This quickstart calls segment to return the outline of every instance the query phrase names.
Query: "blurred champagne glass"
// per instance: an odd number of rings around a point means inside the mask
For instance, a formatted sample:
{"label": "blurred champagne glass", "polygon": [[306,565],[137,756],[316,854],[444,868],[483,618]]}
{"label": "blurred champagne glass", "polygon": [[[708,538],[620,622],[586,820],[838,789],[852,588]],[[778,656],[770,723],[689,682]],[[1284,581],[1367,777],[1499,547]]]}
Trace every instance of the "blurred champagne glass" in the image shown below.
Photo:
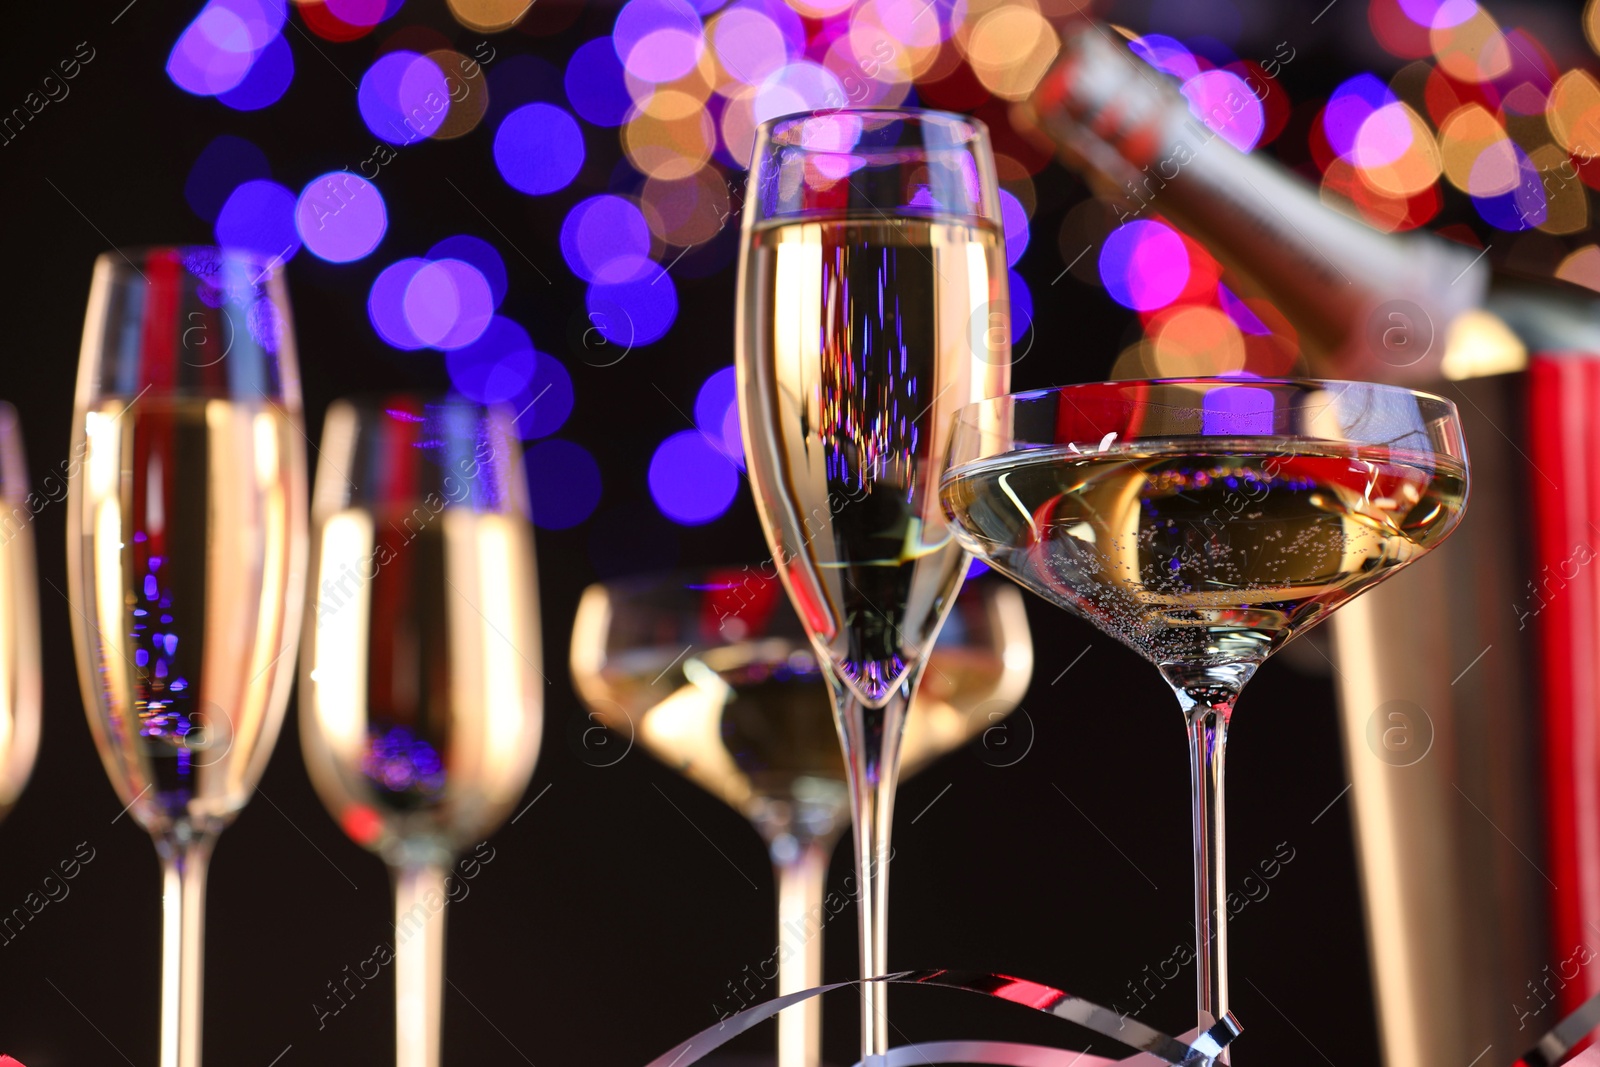
{"label": "blurred champagne glass", "polygon": [[[600,766],[619,760],[633,741],[746,816],[767,842],[778,890],[778,945],[798,931],[802,944],[779,954],[777,985],[780,996],[821,984],[825,880],[833,845],[848,822],[849,792],[825,677],[806,633],[776,578],[728,567],[702,572],[644,576],[591,586],[582,597],[573,627],[571,663],[575,686],[596,721],[628,744],[586,734],[584,748]],[[991,751],[1012,762],[1002,721],[1017,706],[1032,676],[1032,645],[1022,598],[1013,586],[982,580],[962,590],[933,650],[906,722],[901,758],[903,775],[910,775],[979,734],[994,730]],[[821,1004],[815,998],[779,1014],[779,1067],[818,1067],[821,1055]]]}
{"label": "blurred champagne glass", "polygon": [[8,814],[26,785],[36,757],[40,727],[41,677],[35,555],[27,474],[20,425],[15,408],[0,401],[0,821]]}
{"label": "blurred champagne glass", "polygon": [[300,719],[304,757],[316,789],[333,817],[354,841],[380,855],[391,869],[395,888],[396,1061],[399,1067],[439,1067],[444,971],[444,913],[449,868],[458,852],[496,830],[528,785],[539,751],[543,702],[535,556],[517,439],[504,414],[457,399],[390,398],[379,405],[333,404],[325,422],[313,502],[312,594],[315,618],[305,631]]}
{"label": "blurred champagne glass", "polygon": [[75,395],[74,455],[82,462],[69,478],[68,559],[73,632],[84,702],[105,769],[127,810],[154,838],[164,871],[161,1067],[197,1067],[201,1059],[203,916],[206,871],[216,837],[248,801],[272,752],[288,697],[300,627],[306,544],[304,446],[297,365],[284,281],[276,264],[238,251],[193,246],[101,255],[95,267]]}

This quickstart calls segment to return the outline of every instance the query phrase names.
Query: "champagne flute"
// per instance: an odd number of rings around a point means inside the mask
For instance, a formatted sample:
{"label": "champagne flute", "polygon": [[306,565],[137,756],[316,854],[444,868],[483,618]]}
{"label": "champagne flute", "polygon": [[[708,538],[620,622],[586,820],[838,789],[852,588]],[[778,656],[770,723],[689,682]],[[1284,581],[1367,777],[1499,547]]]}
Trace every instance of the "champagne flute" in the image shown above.
{"label": "champagne flute", "polygon": [[1466,450],[1456,409],[1448,400],[1400,388],[1349,382],[1214,378],[1093,384],[1005,396],[973,404],[958,414],[942,489],[943,504],[964,547],[1034,592],[1091,622],[1152,662],[1170,685],[1188,725],[1193,799],[1197,996],[1202,1030],[1228,1017],[1223,775],[1227,729],[1238,693],[1269,654],[1356,595],[1420,558],[1447,537],[1461,519],[1469,489]]}
{"label": "champagne flute", "polygon": [[297,365],[283,277],[276,265],[237,251],[190,247],[101,256],[96,263],[80,361],[75,410],[74,453],[82,462],[69,479],[68,558],[73,630],[83,698],[103,764],[126,809],[154,838],[164,871],[161,1067],[198,1067],[201,1057],[203,914],[206,871],[216,837],[247,802],[272,752],[291,684],[300,625],[306,544],[304,446]]}
{"label": "champagne flute", "polygon": [[[595,720],[629,743],[636,743],[746,816],[766,840],[778,890],[777,994],[797,992],[821,984],[825,877],[849,805],[844,768],[822,672],[799,618],[784,603],[778,581],[757,571],[723,568],[697,573],[640,576],[592,586],[583,594],[573,626],[571,662],[575,686]],[[1032,675],[1032,645],[1022,598],[1013,585],[991,580],[964,587],[930,657],[928,672],[910,707],[901,754],[901,774],[910,775],[979,734],[995,729],[994,752],[1010,741],[1001,722],[1020,702]],[[821,1061],[821,1000],[813,998],[778,1015],[778,1067],[818,1067]],[[605,767],[625,756],[607,753],[585,733],[585,748]],[[797,936],[800,944],[781,952]]]}
{"label": "champagne flute", "polygon": [[[887,883],[892,811],[904,718],[934,639],[966,571],[968,559],[951,537],[937,501],[938,476],[952,414],[965,403],[1006,391],[1010,362],[1007,275],[993,160],[981,122],[935,111],[847,109],[797,115],[766,122],[757,131],[743,225],[736,341],[741,420],[751,485],[773,559],[827,677],[846,764],[856,848],[862,977],[887,971]],[[871,1067],[888,1051],[887,985],[876,981],[862,986],[861,1057]]]}
{"label": "champagne flute", "polygon": [[355,842],[379,854],[390,867],[395,892],[396,1060],[399,1067],[439,1067],[448,868],[461,850],[497,829],[529,783],[540,745],[543,699],[534,548],[517,439],[505,414],[452,397],[434,402],[395,396],[377,404],[335,403],[326,416],[313,498],[312,621],[305,629],[300,714],[302,749],[313,782],[328,811]]}
{"label": "champagne flute", "polygon": [[37,752],[41,711],[41,676],[38,609],[32,524],[35,508],[31,502],[20,425],[15,408],[0,401],[0,820],[4,820],[28,782]]}

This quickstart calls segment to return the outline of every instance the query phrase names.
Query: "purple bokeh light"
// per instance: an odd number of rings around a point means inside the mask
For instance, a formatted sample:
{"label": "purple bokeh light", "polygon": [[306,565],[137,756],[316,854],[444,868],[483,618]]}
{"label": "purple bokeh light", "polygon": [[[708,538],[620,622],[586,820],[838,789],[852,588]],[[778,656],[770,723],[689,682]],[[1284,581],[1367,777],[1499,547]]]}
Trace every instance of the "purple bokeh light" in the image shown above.
{"label": "purple bokeh light", "polygon": [[650,258],[651,236],[647,221],[641,211],[631,200],[616,195],[600,195],[581,201],[570,210],[562,224],[559,240],[563,256],[573,273],[585,281],[613,284],[639,280],[653,276],[658,269]]}
{"label": "purple bokeh light", "polygon": [[246,139],[226,134],[214,138],[201,152],[191,167],[184,186],[184,196],[192,210],[204,221],[214,223],[223,205],[233,190],[246,181],[270,178],[270,163],[261,149]]}
{"label": "purple bokeh light", "polygon": [[1202,419],[1202,434],[1228,436],[1272,436],[1275,432],[1276,410],[1273,391],[1267,389],[1245,386],[1230,386],[1209,391],[1203,396]]}
{"label": "purple bokeh light", "polygon": [[429,261],[414,257],[401,260],[384,269],[375,280],[370,290],[368,302],[368,316],[375,330],[384,341],[393,347],[409,351],[426,347],[413,332],[405,316],[404,303],[405,292],[412,278]]}
{"label": "purple bokeh light", "polygon": [[743,445],[740,430],[737,399],[737,376],[735,367],[725,367],[709,376],[698,391],[694,409],[695,421],[701,432],[742,469],[744,465]]}
{"label": "purple bokeh light", "polygon": [[537,354],[526,330],[510,319],[497,315],[492,317],[479,338],[470,344],[446,353],[446,368],[453,384],[462,394],[478,402],[496,404],[509,403],[529,386],[537,366]]}
{"label": "purple bokeh light", "polygon": [[538,351],[532,376],[527,385],[506,403],[516,415],[516,428],[520,437],[525,440],[548,436],[560,430],[570,415],[575,401],[572,379],[564,364],[554,357]]}
{"label": "purple bokeh light", "polygon": [[584,162],[585,148],[582,133],[576,121],[567,112],[550,104],[532,103],[519,108],[509,114],[496,131],[493,147],[495,163],[504,180],[518,191],[531,195],[543,195],[563,189],[576,177]]}
{"label": "purple bokeh light", "polygon": [[648,480],[651,494],[659,510],[669,519],[683,525],[699,525],[711,522],[726,512],[736,494],[740,477],[738,469],[721,450],[713,446],[698,430],[684,430],[669,436],[656,450],[650,462]]}
{"label": "purple bokeh light", "polygon": [[1164,224],[1149,220],[1135,220],[1116,229],[1107,237],[1099,257],[1099,273],[1109,295],[1120,304],[1138,311],[1156,310],[1173,302],[1188,282],[1190,267],[1187,250],[1178,234]]}
{"label": "purple bokeh light", "polygon": [[564,88],[569,101],[579,116],[596,126],[615,127],[625,122],[635,104],[627,88],[623,68],[610,37],[601,37],[587,42],[575,50],[567,65],[564,78]]}
{"label": "purple bokeh light", "polygon": [[1202,72],[1184,82],[1181,88],[1192,113],[1226,141],[1241,151],[1249,152],[1259,143],[1265,128],[1265,113],[1261,102],[1241,77],[1229,70],[1214,69]]}
{"label": "purple bokeh light", "polygon": [[1361,73],[1345,81],[1332,92],[1322,114],[1322,128],[1329,146],[1340,158],[1350,161],[1362,124],[1377,110],[1398,100],[1386,84],[1371,73]]}
{"label": "purple bokeh light", "polygon": [[1013,344],[1018,343],[1033,326],[1034,304],[1031,290],[1021,275],[1014,270],[1008,272],[1008,284],[1010,304],[1010,318],[1011,340]]}
{"label": "purple bokeh light", "polygon": [[999,195],[1008,266],[1014,266],[1026,250],[1030,239],[1029,222],[1026,210],[1018,198],[1007,190],[1000,190]]}
{"label": "purple bokeh light", "polygon": [[405,317],[414,335],[426,345],[446,350],[461,349],[478,340],[490,323],[494,310],[494,301],[489,284],[481,272],[465,261],[447,258],[431,261],[416,271],[407,283],[401,302]]}
{"label": "purple bokeh light", "polygon": [[454,258],[470,264],[480,272],[489,285],[495,307],[499,306],[508,292],[508,276],[503,260],[495,247],[487,241],[468,235],[456,235],[440,241],[428,250],[426,258],[431,260]]}
{"label": "purple bokeh light", "polygon": [[167,60],[166,71],[170,79],[181,89],[195,95],[213,95],[233,89],[244,80],[257,54],[257,46],[253,44],[251,27],[235,12],[224,6],[213,3],[207,5],[180,35]]}
{"label": "purple bokeh light", "polygon": [[381,57],[363,74],[358,94],[358,108],[366,125],[373,134],[392,144],[405,144],[430,136],[441,126],[449,112],[450,94],[444,74],[432,59],[411,51],[397,50]]}
{"label": "purple bokeh light", "polygon": [[229,196],[218,213],[214,229],[219,246],[243,249],[257,253],[276,263],[288,262],[298,252],[301,243],[295,225],[296,197],[290,190],[270,180],[258,179],[240,184]]}
{"label": "purple bokeh light", "polygon": [[738,6],[728,10],[717,21],[712,33],[712,45],[721,64],[733,77],[746,84],[757,85],[795,58],[796,52],[792,42],[778,23],[762,11],[750,6]]}
{"label": "purple bokeh light", "polygon": [[593,283],[586,292],[586,306],[595,329],[610,342],[627,348],[652,343],[666,334],[676,317],[678,308],[675,287],[670,276],[663,270],[658,270],[650,278],[618,283]]}
{"label": "purple bokeh light", "polygon": [[300,194],[295,215],[296,228],[306,247],[319,258],[336,263],[347,263],[363,258],[378,246],[387,229],[387,214],[385,202],[376,187],[357,175],[342,170],[327,173],[309,182]]}
{"label": "purple bokeh light", "polygon": [[228,107],[241,111],[253,111],[262,109],[276,103],[285,94],[293,80],[295,69],[292,51],[287,41],[282,36],[275,36],[256,57],[243,80],[233,88],[217,94],[217,99]]}
{"label": "purple bokeh light", "polygon": [[591,515],[601,499],[602,485],[599,465],[590,453],[580,445],[560,438],[553,438],[537,442],[525,450],[524,459],[528,480],[530,504],[534,524],[539,528],[556,530],[570,528],[583,522]]}
{"label": "purple bokeh light", "polygon": [[696,66],[705,47],[700,20],[694,12],[675,0],[628,0],[617,14],[611,40],[617,56],[630,73],[643,80],[651,82],[670,81],[683,76]]}
{"label": "purple bokeh light", "polygon": [[1185,81],[1201,73],[1200,64],[1188,47],[1175,38],[1161,34],[1148,34],[1130,41],[1130,50],[1157,69]]}

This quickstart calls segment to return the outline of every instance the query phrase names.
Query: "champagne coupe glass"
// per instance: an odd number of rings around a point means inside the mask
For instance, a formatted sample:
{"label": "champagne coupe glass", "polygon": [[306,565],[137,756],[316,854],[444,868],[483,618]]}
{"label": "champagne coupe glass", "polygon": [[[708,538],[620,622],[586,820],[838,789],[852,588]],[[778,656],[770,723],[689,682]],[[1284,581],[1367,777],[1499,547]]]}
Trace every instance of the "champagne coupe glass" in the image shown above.
{"label": "champagne coupe glass", "polygon": [[[775,565],[813,644],[831,692],[847,770],[856,847],[862,977],[886,973],[889,844],[902,724],[925,661],[969,562],[948,531],[936,494],[951,416],[963,404],[1007,391],[1010,359],[1007,272],[992,155],[983,124],[961,115],[911,109],[843,109],[773,119],[758,128],[743,223],[736,344],[741,421],[750,482]],[[875,981],[862,986],[862,1058],[871,1067],[888,1051],[887,985]]]}
{"label": "champagne coupe glass", "polygon": [[392,397],[374,404],[335,403],[326,414],[313,499],[312,606],[304,638],[300,717],[302,748],[313,783],[331,815],[354,841],[380,855],[391,869],[395,890],[396,1063],[401,1067],[439,1067],[448,869],[458,853],[496,830],[528,785],[540,747],[543,700],[534,546],[518,444],[508,415],[455,398]]}
{"label": "champagne coupe glass", "polygon": [[272,752],[291,685],[303,600],[306,542],[304,438],[297,364],[282,271],[274,263],[237,251],[188,246],[100,256],[95,269],[79,367],[69,496],[67,557],[73,630],[83,698],[103,764],[126,809],[154,838],[164,871],[161,1067],[198,1067],[201,1058],[203,905],[206,870],[217,835],[248,801]]}
{"label": "champagne coupe glass", "polygon": [[44,498],[29,492],[20,425],[15,408],[0,401],[0,821],[11,810],[28,781],[37,752],[41,712],[41,676],[38,609],[32,521]]}
{"label": "champagne coupe glass", "polygon": [[[778,580],[756,571],[725,568],[696,573],[643,576],[592,586],[583,594],[572,630],[571,663],[575,686],[596,721],[625,741],[613,754],[586,733],[585,748],[605,767],[622,758],[634,742],[748,817],[767,843],[778,889],[778,942],[777,992],[781,995],[821,985],[825,879],[832,850],[849,808],[846,776],[821,669],[800,620],[785,603]],[[901,752],[902,775],[909,775],[978,734],[996,730],[994,752],[1009,741],[1001,721],[1018,705],[1032,676],[1032,644],[1021,596],[1013,585],[991,579],[963,588],[931,654],[927,673],[910,707]],[[821,1002],[813,998],[778,1015],[778,1067],[818,1067],[821,1061]]]}
{"label": "champagne coupe glass", "polygon": [[1193,800],[1198,997],[1203,1030],[1228,1017],[1223,819],[1223,758],[1228,725],[1237,695],[1267,656],[1330,612],[1439,544],[1458,524],[1469,492],[1466,450],[1456,408],[1445,399],[1396,387],[1347,382],[1213,378],[1092,384],[1004,396],[967,406],[957,416],[942,486],[942,501],[964,547],[1050,602],[1081,616],[1151,661],[1170,685],[1188,724]]}

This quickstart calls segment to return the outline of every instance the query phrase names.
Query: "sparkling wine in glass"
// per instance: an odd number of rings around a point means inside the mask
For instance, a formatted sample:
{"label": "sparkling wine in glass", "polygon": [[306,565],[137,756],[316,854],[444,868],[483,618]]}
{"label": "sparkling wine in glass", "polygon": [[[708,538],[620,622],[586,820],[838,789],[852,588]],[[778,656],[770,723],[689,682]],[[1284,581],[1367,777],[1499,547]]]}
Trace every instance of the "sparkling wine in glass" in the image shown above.
{"label": "sparkling wine in glass", "polygon": [[[741,418],[750,481],[776,569],[812,642],[832,695],[847,771],[856,846],[862,976],[887,972],[887,883],[891,819],[904,717],[939,629],[965,574],[968,559],[950,535],[936,495],[952,414],[963,405],[1007,390],[1010,360],[1007,273],[992,156],[981,122],[940,111],[866,109],[819,112],[771,120],[758,129],[743,224],[736,345]],[[870,1066],[889,1050],[885,983],[863,985],[861,1048]]]}
{"label": "sparkling wine in glass", "polygon": [[[635,743],[745,815],[767,842],[779,895],[777,993],[793,993],[821,984],[825,883],[829,859],[848,812],[846,775],[823,673],[806,631],[787,602],[778,579],[757,569],[722,568],[698,573],[642,576],[592,586],[583,594],[573,627],[571,661],[575,685],[599,728],[583,733],[586,760],[602,767],[618,762]],[[1032,646],[1021,596],[1011,584],[989,579],[963,588],[929,658],[929,666],[910,708],[901,749],[901,774],[909,775],[982,733],[998,759],[1011,759],[1005,718],[1022,698],[1032,674]],[[821,1001],[812,998],[778,1016],[778,1067],[818,1067],[821,1061]]]}
{"label": "sparkling wine in glass", "polygon": [[940,495],[963,546],[1035,593],[1089,621],[1152,662],[1172,688],[1188,725],[1192,774],[1198,993],[1202,1030],[1228,1019],[1223,760],[1228,725],[1238,693],[1269,654],[1345,602],[1428,553],[1456,528],[1469,493],[1467,457],[1456,409],[1448,400],[1404,389],[1363,383],[1230,378],[1115,382],[1016,394],[973,404],[958,413]]}
{"label": "sparkling wine in glass", "polygon": [[32,523],[44,497],[30,494],[19,419],[13,406],[0,401],[0,821],[8,814],[28,782],[37,752],[41,713],[41,674],[35,554]]}
{"label": "sparkling wine in glass", "polygon": [[448,880],[455,857],[498,828],[528,785],[539,751],[544,700],[534,546],[517,439],[507,415],[457,399],[392,398],[374,404],[335,403],[326,416],[313,498],[311,596],[304,638],[299,722],[305,761],[320,798],[347,835],[386,860],[395,886],[396,1063],[401,1067],[439,1067],[446,904],[454,897]]}
{"label": "sparkling wine in glass", "polygon": [[164,875],[161,1067],[198,1067],[201,1057],[203,904],[206,871],[216,837],[248,801],[272,752],[292,680],[303,598],[306,537],[304,446],[296,356],[282,272],[273,262],[230,250],[188,246],[100,256],[94,273],[78,376],[69,499],[67,559],[73,630],[83,698],[103,764],[126,810],[155,840]]}

